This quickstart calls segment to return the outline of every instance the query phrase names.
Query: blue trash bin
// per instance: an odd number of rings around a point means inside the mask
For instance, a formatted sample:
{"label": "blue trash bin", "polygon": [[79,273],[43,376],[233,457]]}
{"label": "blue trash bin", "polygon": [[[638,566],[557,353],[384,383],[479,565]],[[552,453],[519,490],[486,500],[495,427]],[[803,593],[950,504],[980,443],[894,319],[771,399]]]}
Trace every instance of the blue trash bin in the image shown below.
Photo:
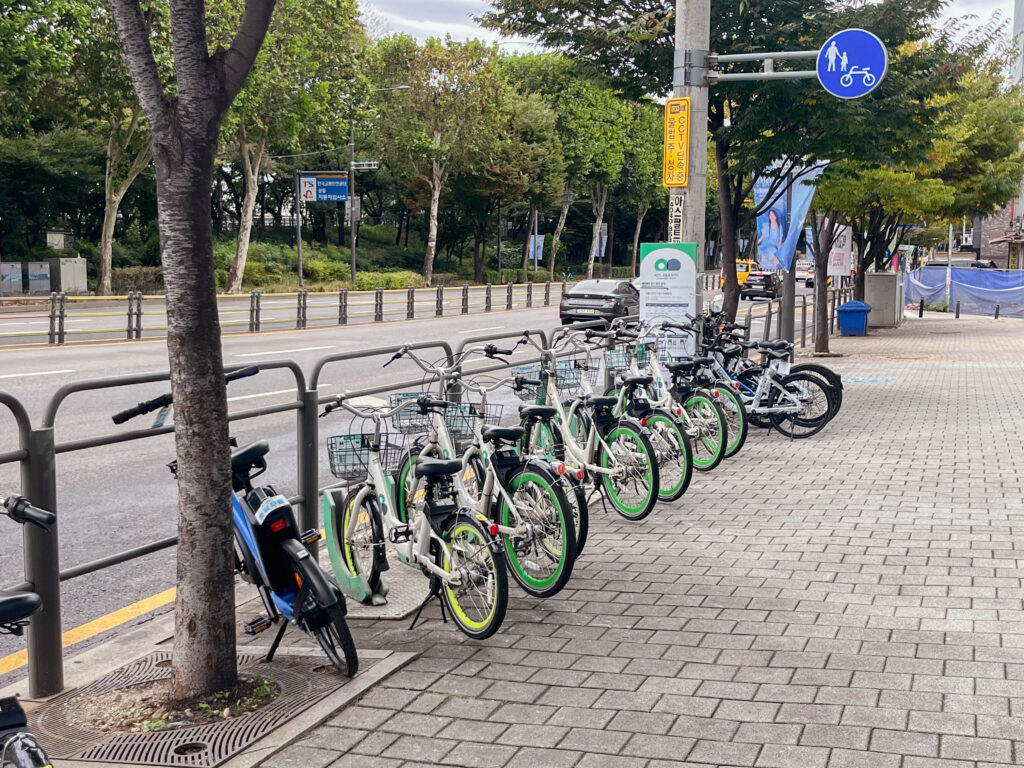
{"label": "blue trash bin", "polygon": [[845,303],[837,308],[840,333],[843,336],[866,336],[868,325],[868,315],[871,310],[871,306],[864,302],[854,300]]}

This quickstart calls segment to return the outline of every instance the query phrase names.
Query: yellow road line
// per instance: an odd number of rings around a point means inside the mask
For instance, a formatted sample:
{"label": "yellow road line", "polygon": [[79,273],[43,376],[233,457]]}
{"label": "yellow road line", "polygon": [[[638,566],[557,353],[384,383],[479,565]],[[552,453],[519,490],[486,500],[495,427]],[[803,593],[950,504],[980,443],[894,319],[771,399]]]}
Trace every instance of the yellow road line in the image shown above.
{"label": "yellow road line", "polygon": [[[174,587],[105,615],[97,619],[65,632],[62,637],[62,646],[66,648],[94,637],[173,602],[177,593]],[[0,675],[19,669],[27,664],[27,651],[22,650],[0,659]]]}

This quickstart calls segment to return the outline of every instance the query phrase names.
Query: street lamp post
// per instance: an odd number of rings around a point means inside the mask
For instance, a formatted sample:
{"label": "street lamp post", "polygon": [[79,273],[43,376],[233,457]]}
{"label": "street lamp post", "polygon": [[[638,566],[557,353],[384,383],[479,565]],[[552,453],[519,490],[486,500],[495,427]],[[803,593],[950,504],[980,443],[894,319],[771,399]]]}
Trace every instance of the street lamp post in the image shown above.
{"label": "street lamp post", "polygon": [[[350,222],[351,272],[351,280],[353,289],[355,288],[357,267],[357,253],[356,232],[357,228],[355,200],[355,115],[353,114],[350,120],[350,156],[348,186],[348,195],[349,199],[347,204]],[[411,86],[404,85],[372,89],[370,93],[411,90]]]}

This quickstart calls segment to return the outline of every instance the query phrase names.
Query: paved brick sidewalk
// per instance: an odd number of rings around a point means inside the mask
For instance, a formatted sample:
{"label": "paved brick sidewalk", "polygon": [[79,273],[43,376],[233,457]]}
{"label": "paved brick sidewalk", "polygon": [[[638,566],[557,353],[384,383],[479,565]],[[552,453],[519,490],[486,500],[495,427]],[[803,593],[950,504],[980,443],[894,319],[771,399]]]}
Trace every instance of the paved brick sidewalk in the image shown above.
{"label": "paved brick sidewalk", "polygon": [[930,316],[863,339],[834,340],[844,357],[826,361],[848,378],[842,414],[818,437],[798,442],[754,431],[741,453],[710,474],[696,476],[687,496],[636,524],[593,510],[590,540],[568,587],[554,600],[529,599],[515,588],[503,631],[486,642],[467,641],[432,609],[430,621],[410,633],[405,622],[356,623],[360,647],[422,651],[422,656],[300,742],[264,763],[265,768],[381,767],[413,765],[614,768],[706,766],[936,768],[1024,764],[1024,569],[1024,412],[1024,321]]}

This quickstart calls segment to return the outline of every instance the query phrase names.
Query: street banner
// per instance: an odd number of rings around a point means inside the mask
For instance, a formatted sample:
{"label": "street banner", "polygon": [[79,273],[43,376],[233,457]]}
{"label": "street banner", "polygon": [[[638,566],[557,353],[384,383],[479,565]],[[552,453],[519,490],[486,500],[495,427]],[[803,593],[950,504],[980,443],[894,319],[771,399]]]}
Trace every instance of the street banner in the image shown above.
{"label": "street banner", "polygon": [[545,235],[529,235],[528,258],[535,262],[539,265],[543,261],[544,245]]}
{"label": "street banner", "polygon": [[803,224],[811,205],[815,189],[813,182],[826,166],[820,165],[794,174],[796,181],[776,193],[774,200],[764,205],[774,178],[762,176],[755,182],[754,191],[755,206],[764,210],[758,217],[757,260],[762,267],[772,270],[789,270],[794,260],[795,251]]}
{"label": "street banner", "polygon": [[806,226],[804,232],[806,247],[806,259],[808,266],[814,267],[813,266],[815,262],[814,241],[814,237],[812,227]]}
{"label": "street banner", "polygon": [[664,123],[663,172],[663,186],[670,188],[681,188],[688,186],[690,131],[690,112],[691,102],[689,97],[668,99],[665,104]]}
{"label": "street banner", "polygon": [[[645,322],[664,320],[687,322],[686,314],[695,315],[697,311],[697,268],[698,246],[694,243],[642,243],[640,247],[640,276],[635,282],[640,294],[640,319]],[[692,338],[687,335],[676,336],[672,346],[678,347],[678,356],[692,353]]]}
{"label": "street banner", "polygon": [[834,277],[850,277],[852,264],[852,253],[853,245],[850,227],[845,226],[837,226],[835,237],[829,256],[826,275]]}

